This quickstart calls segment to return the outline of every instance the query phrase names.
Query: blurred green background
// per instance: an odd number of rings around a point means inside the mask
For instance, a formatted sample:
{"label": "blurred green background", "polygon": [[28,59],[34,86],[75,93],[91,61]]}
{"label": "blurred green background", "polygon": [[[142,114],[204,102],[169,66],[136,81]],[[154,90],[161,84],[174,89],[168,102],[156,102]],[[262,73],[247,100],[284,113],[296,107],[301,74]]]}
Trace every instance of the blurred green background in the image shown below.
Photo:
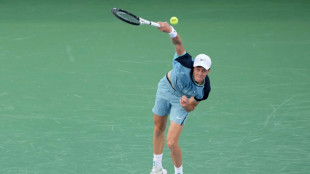
{"label": "blurred green background", "polygon": [[[153,116],[152,112],[158,80],[171,69],[174,50],[168,35],[150,26],[131,26],[115,18],[109,10],[114,7],[123,8],[137,15],[153,21],[168,21],[171,16],[178,16],[179,24],[174,27],[182,38],[186,50],[194,56],[200,53],[206,53],[212,58],[213,64],[210,75],[212,90],[208,100],[201,103],[188,119],[179,142],[183,151],[184,173],[195,174],[207,173],[228,174],[240,173],[261,174],[307,174],[310,170],[310,44],[310,1],[304,0],[217,0],[185,0],[159,1],[91,0],[87,1],[77,0],[51,1],[43,0],[0,0],[0,174],[94,174],[105,173],[118,174],[122,173],[137,174],[149,173],[152,166],[152,146]],[[170,174],[175,172],[166,146],[163,164]]]}

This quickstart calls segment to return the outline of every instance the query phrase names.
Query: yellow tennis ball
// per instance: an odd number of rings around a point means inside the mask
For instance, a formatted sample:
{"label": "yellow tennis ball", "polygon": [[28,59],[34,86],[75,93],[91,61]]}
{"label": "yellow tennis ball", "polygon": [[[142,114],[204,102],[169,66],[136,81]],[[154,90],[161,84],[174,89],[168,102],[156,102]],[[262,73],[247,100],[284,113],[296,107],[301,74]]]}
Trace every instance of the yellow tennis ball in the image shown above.
{"label": "yellow tennis ball", "polygon": [[170,23],[174,25],[176,25],[178,22],[178,18],[174,16],[170,18]]}

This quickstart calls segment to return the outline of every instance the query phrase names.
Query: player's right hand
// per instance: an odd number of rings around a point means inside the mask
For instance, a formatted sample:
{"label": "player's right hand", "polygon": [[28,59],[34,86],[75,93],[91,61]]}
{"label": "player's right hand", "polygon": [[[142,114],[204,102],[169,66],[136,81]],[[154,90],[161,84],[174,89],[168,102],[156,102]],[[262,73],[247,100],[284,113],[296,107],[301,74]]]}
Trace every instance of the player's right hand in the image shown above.
{"label": "player's right hand", "polygon": [[157,28],[163,32],[170,33],[172,31],[171,26],[167,23],[169,22],[157,22],[160,26],[161,27]]}

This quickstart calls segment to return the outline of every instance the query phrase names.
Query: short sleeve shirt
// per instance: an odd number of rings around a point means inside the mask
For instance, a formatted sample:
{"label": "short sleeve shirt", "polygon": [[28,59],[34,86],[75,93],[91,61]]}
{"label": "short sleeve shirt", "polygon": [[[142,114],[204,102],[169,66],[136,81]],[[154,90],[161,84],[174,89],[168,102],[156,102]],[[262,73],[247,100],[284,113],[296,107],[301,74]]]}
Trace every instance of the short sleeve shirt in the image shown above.
{"label": "short sleeve shirt", "polygon": [[209,77],[207,75],[206,77],[203,85],[198,85],[193,79],[192,70],[193,72],[193,59],[191,55],[187,53],[183,54],[184,55],[179,56],[175,53],[173,61],[173,68],[170,75],[171,82],[174,88],[188,97],[194,97],[196,101],[199,101],[206,100],[208,97],[211,89]]}

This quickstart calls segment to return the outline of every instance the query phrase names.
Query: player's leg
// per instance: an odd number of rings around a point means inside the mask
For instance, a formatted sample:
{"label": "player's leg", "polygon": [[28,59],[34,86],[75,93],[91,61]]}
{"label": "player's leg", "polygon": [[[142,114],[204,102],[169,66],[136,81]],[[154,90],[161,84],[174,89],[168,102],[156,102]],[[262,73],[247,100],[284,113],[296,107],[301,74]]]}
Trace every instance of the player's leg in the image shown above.
{"label": "player's leg", "polygon": [[170,150],[171,154],[171,157],[173,161],[175,167],[177,168],[182,167],[182,153],[180,147],[178,143],[179,138],[183,128],[183,126],[179,124],[174,122],[175,121],[171,121],[170,124],[167,135],[167,145]]}
{"label": "player's leg", "polygon": [[164,145],[165,141],[165,130],[167,122],[167,120],[168,116],[159,116],[155,114],[154,115],[154,125],[153,142],[153,150],[154,154],[162,154],[163,152]]}
{"label": "player's leg", "polygon": [[187,118],[188,114],[180,105],[178,102],[180,101],[178,100],[173,103],[170,114],[170,124],[167,135],[167,145],[170,150],[172,160],[173,160],[174,165],[175,169],[175,173],[179,174],[183,174],[182,159],[182,154],[178,141],[180,137],[182,130]]}
{"label": "player's leg", "polygon": [[155,104],[152,110],[154,114],[154,122],[153,143],[153,149],[154,153],[153,162],[153,166],[151,174],[165,174],[167,173],[165,169],[163,169],[162,164],[162,159],[163,151],[165,140],[165,130],[169,113],[170,113],[171,105],[169,101],[171,87],[166,77],[163,77],[160,81],[158,85],[157,93],[156,94]]}
{"label": "player's leg", "polygon": [[167,172],[162,166],[162,161],[163,151],[165,140],[165,130],[168,116],[159,116],[155,114],[154,115],[154,124],[153,143],[153,151],[154,155],[153,160],[153,167],[151,173],[152,174],[166,174]]}

